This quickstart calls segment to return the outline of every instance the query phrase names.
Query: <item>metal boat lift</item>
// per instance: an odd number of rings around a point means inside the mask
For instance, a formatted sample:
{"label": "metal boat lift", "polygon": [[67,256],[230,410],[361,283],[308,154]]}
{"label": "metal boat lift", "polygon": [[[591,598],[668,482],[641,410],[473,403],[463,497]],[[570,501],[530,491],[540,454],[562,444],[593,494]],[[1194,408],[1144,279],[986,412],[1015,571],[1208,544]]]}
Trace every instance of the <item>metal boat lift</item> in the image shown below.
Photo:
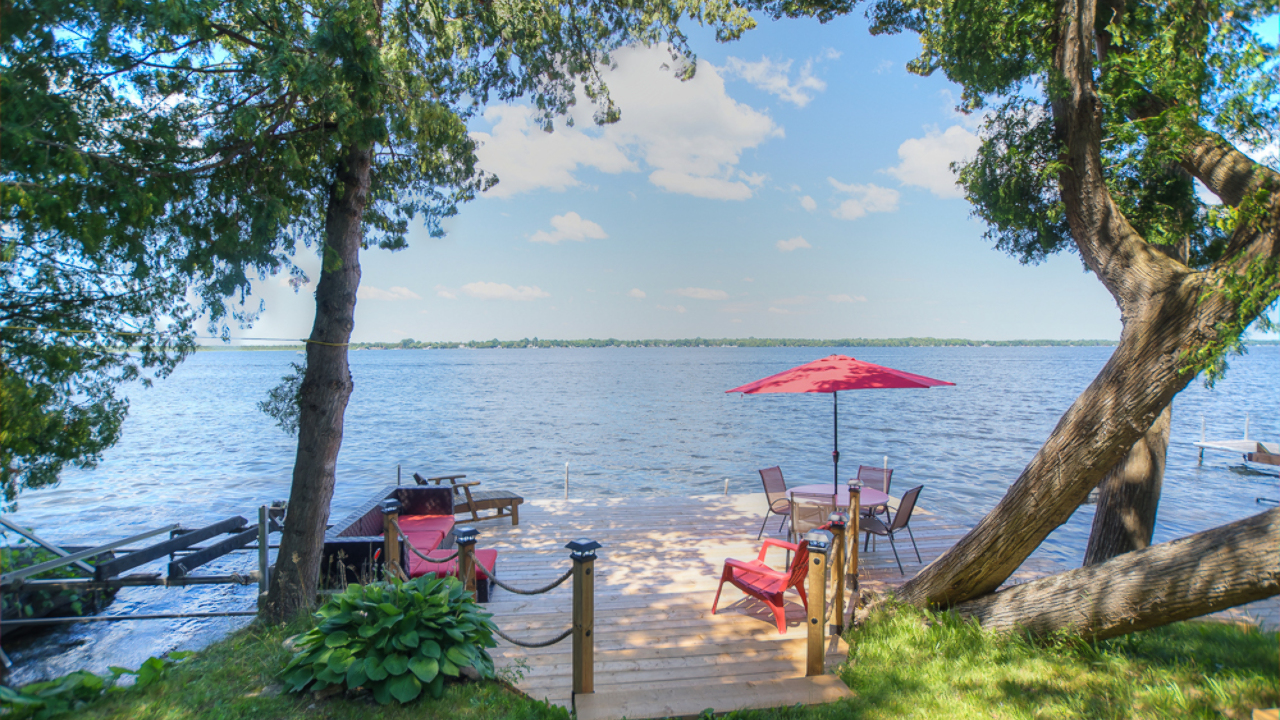
{"label": "metal boat lift", "polygon": [[[2,517],[0,524],[60,557],[0,575],[0,593],[34,590],[93,592],[140,586],[181,587],[191,585],[231,584],[248,585],[257,582],[259,605],[266,594],[272,568],[269,561],[270,533],[280,531],[285,508],[283,501],[259,508],[258,523],[249,526],[247,518],[236,516],[196,529],[185,529],[175,523],[119,540],[72,552],[46,540]],[[11,619],[0,617],[0,629],[34,625],[151,619],[195,618],[257,615],[257,610],[239,611],[129,615],[108,615]],[[192,575],[192,571],[227,554],[246,549],[257,549],[258,569],[245,574],[213,575]],[[39,574],[70,565],[77,567],[86,577],[35,579]],[[166,556],[170,557],[166,573],[125,573]],[[94,567],[83,561],[111,551],[123,553]],[[146,547],[130,548],[136,544],[167,533],[168,539]],[[197,544],[220,535],[231,536],[203,548]],[[6,668],[11,666],[9,659],[0,648],[0,663]],[[247,547],[256,540],[256,548]]]}

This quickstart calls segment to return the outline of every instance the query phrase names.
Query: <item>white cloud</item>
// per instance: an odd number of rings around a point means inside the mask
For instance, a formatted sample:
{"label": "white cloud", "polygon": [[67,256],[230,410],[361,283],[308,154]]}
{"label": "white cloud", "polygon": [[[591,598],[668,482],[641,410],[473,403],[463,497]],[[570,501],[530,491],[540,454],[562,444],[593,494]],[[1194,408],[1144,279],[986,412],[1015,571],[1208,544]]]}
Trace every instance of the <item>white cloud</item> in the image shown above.
{"label": "white cloud", "polygon": [[785,315],[792,315],[797,314],[796,311],[770,306],[766,311],[772,314]]}
{"label": "white cloud", "polygon": [[683,305],[670,306],[658,305],[654,307],[658,308],[657,309],[666,311],[667,310],[673,311],[682,314],[688,311]]}
{"label": "white cloud", "polygon": [[582,242],[588,239],[603,239],[608,237],[599,224],[585,219],[580,216],[575,212],[569,212],[564,215],[554,216],[550,220],[554,232],[539,231],[530,237],[530,242],[543,242],[553,244],[557,244],[565,240]]}
{"label": "white cloud", "polygon": [[358,288],[357,295],[358,299],[390,301],[421,299],[421,297],[407,288],[396,286],[391,287],[390,290],[383,290],[379,288],[367,285],[362,285]]}
{"label": "white cloud", "polygon": [[596,108],[583,96],[571,114],[576,127],[560,123],[554,133],[546,133],[534,123],[534,111],[526,106],[490,108],[484,116],[495,125],[490,133],[474,132],[471,136],[484,143],[478,152],[481,167],[497,175],[501,182],[485,195],[504,198],[542,188],[559,191],[582,184],[574,174],[586,167],[609,173],[640,170],[642,165],[650,169],[649,182],[667,191],[707,198],[741,200],[751,197],[758,175],[738,171],[741,153],[783,133],[770,117],[728,97],[718,68],[701,62],[694,79],[682,82],[662,66],[670,64],[670,53],[663,47],[631,47],[613,53],[617,68],[603,71],[613,98],[622,111],[622,120],[604,128],[594,126],[590,117]]}
{"label": "white cloud", "polygon": [[646,293],[644,291],[637,288],[633,288],[627,293],[629,297],[639,299],[643,299],[646,297]]}
{"label": "white cloud", "polygon": [[437,296],[451,300],[457,299],[457,295],[448,288],[442,285],[437,285],[435,288]]}
{"label": "white cloud", "polygon": [[763,56],[759,62],[750,62],[734,57],[728,57],[724,73],[728,76],[741,78],[761,90],[777,96],[784,101],[800,107],[807,105],[815,94],[826,90],[826,83],[813,75],[813,61],[809,60],[802,66],[799,75],[793,83],[789,76],[793,60],[776,61]]}
{"label": "white cloud", "polygon": [[952,162],[966,160],[973,157],[981,143],[977,135],[959,125],[955,125],[940,133],[936,128],[930,129],[924,138],[909,139],[901,144],[898,150],[900,164],[885,171],[906,185],[924,188],[941,198],[958,198],[964,195],[956,183],[956,177],[949,167]]}
{"label": "white cloud", "polygon": [[462,291],[470,297],[487,300],[505,300],[528,301],[551,296],[548,293],[535,286],[527,286],[513,287],[509,284],[488,282],[473,282],[462,286]]}
{"label": "white cloud", "polygon": [[777,249],[782,252],[790,252],[799,249],[806,249],[812,247],[802,236],[797,236],[786,240],[778,241],[776,244]]}
{"label": "white cloud", "polygon": [[882,60],[876,65],[875,72],[878,74],[883,74],[893,69],[896,65],[893,61],[887,60]]}
{"label": "white cloud", "polygon": [[758,188],[764,183],[768,176],[762,173],[756,173],[748,174],[739,170],[738,177],[752,187]]}
{"label": "white cloud", "polygon": [[477,151],[480,167],[498,176],[500,182],[484,194],[488,196],[503,198],[543,188],[559,192],[582,184],[573,174],[581,167],[588,167],[612,174],[639,169],[618,144],[607,139],[587,134],[576,128],[561,127],[552,133],[546,133],[534,121],[534,110],[528,106],[495,106],[485,110],[484,118],[494,124],[491,133],[474,132],[470,135],[482,144]]}
{"label": "white cloud", "polygon": [[807,195],[800,198],[800,203],[803,209],[810,212],[814,211],[817,206],[817,202],[811,197]]}
{"label": "white cloud", "polygon": [[815,299],[811,297],[802,295],[793,297],[774,300],[774,305],[801,305],[810,303]]}
{"label": "white cloud", "polygon": [[893,212],[897,210],[900,194],[895,190],[871,184],[843,184],[829,177],[828,181],[837,191],[852,196],[843,202],[831,213],[835,217],[848,220],[856,219],[875,212]]}
{"label": "white cloud", "polygon": [[833,295],[828,295],[826,299],[830,302],[837,303],[867,302],[865,296],[851,296],[847,294],[831,294]]}
{"label": "white cloud", "polygon": [[726,291],[712,289],[691,287],[681,288],[669,291],[673,294],[694,299],[707,300],[723,300],[728,299],[728,295]]}

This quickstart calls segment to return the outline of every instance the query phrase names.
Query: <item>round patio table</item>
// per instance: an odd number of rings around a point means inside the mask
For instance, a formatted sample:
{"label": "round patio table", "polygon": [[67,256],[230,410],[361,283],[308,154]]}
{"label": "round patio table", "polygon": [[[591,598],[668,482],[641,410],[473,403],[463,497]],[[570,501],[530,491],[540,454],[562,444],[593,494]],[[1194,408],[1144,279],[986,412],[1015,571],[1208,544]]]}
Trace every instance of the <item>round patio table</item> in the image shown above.
{"label": "round patio table", "polygon": [[[887,503],[889,498],[887,494],[880,490],[864,486],[860,494],[860,508],[866,508]],[[830,494],[832,489],[832,483],[819,483],[796,486],[788,489],[788,497],[796,492],[807,494]],[[840,485],[837,490],[837,507],[847,509],[849,505],[849,491],[847,485]]]}

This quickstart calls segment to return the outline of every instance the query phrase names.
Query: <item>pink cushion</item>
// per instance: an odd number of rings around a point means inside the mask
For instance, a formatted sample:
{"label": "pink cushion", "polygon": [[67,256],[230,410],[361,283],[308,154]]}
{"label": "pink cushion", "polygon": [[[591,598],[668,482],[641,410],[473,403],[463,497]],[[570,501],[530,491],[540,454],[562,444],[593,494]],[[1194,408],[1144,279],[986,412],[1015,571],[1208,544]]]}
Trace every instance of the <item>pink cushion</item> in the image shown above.
{"label": "pink cushion", "polygon": [[440,532],[442,536],[448,534],[454,526],[454,518],[450,515],[401,515],[398,520],[401,530],[407,535],[416,531],[433,531]]}
{"label": "pink cushion", "polygon": [[[458,575],[458,562],[457,558],[441,563],[425,561],[411,554],[410,561],[410,577],[418,577],[432,571],[437,577],[442,578],[448,575],[454,576]],[[476,574],[478,579],[487,579],[495,566],[497,553],[497,549],[476,549],[475,553],[477,564]],[[437,550],[427,553],[428,557],[442,558],[446,557],[455,551],[449,550]]]}

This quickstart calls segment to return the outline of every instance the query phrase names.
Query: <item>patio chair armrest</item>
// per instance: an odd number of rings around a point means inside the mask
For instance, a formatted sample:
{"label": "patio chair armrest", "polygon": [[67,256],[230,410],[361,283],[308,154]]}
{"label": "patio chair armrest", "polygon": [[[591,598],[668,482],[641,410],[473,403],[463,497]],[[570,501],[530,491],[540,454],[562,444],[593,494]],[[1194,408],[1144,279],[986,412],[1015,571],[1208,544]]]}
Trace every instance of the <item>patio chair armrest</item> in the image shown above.
{"label": "patio chair armrest", "polygon": [[778,572],[766,567],[762,567],[758,564],[729,558],[725,562],[725,569],[733,568],[758,577],[768,577],[771,575],[780,575]]}
{"label": "patio chair armrest", "polygon": [[762,561],[765,559],[767,552],[772,546],[793,552],[795,552],[799,549],[797,544],[784,541],[773,538],[765,538],[764,543],[759,553],[758,560]]}

